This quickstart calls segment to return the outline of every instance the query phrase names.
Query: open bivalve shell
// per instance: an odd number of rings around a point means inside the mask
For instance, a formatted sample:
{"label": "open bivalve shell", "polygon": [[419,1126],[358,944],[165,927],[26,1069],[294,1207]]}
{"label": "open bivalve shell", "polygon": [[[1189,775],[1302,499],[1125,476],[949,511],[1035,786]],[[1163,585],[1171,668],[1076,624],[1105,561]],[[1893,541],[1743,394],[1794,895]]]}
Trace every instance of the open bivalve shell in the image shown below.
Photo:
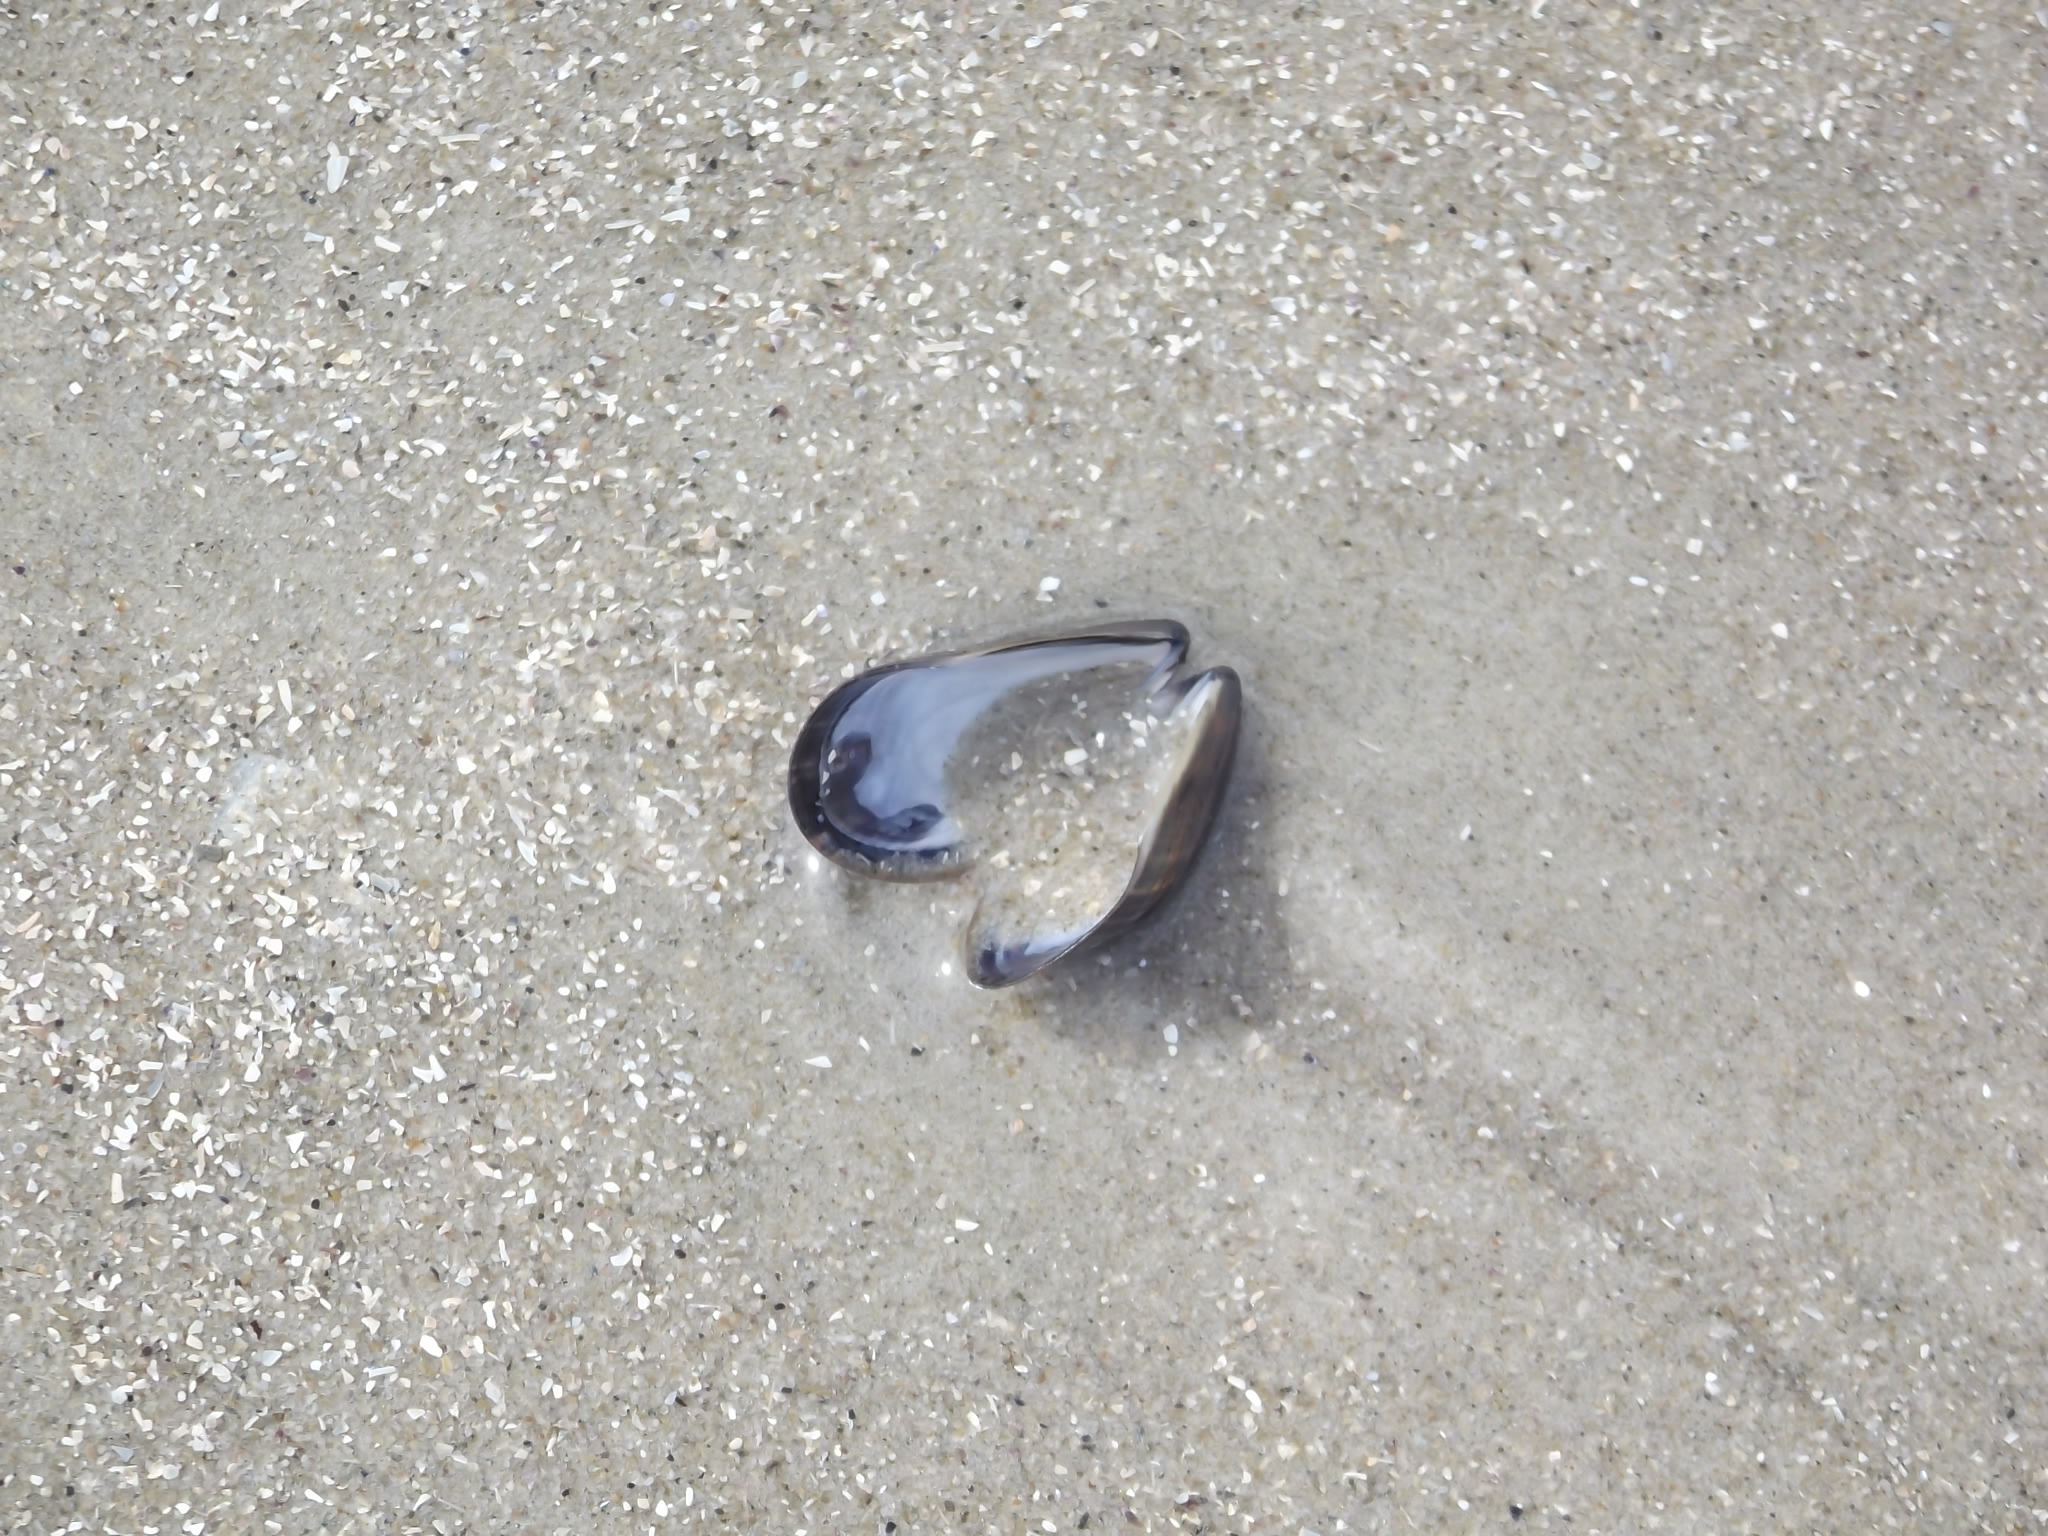
{"label": "open bivalve shell", "polygon": [[1003,987],[1127,932],[1155,910],[1191,868],[1216,817],[1234,758],[1241,717],[1240,681],[1226,666],[1195,672],[1185,665],[1191,636],[1179,622],[1150,619],[1019,640],[880,666],[840,686],[813,711],[793,746],[788,775],[790,806],[802,833],[817,850],[854,873],[890,881],[971,879],[977,898],[964,938],[967,975],[979,987]]}

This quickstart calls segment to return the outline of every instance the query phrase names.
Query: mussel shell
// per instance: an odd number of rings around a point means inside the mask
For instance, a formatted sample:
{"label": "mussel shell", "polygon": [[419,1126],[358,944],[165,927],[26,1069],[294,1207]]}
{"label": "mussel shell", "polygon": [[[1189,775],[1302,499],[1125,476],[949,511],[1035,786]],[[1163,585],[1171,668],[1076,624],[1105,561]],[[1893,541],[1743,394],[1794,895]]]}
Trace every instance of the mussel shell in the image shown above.
{"label": "mussel shell", "polygon": [[1241,686],[1234,670],[1217,666],[1180,683],[1182,697],[1177,707],[1202,712],[1183,767],[1139,849],[1131,877],[1115,906],[1086,931],[1006,946],[976,941],[977,921],[969,919],[966,959],[968,977],[977,987],[994,988],[1013,984],[1068,957],[1085,953],[1132,931],[1154,912],[1191,870],[1213,826],[1227,788],[1241,726]]}
{"label": "mussel shell", "polygon": [[1085,929],[1007,943],[975,938],[977,923],[970,920],[966,966],[971,981],[986,988],[1013,984],[1067,956],[1128,932],[1154,910],[1191,868],[1212,826],[1228,782],[1241,722],[1241,685],[1228,667],[1187,675],[1188,630],[1173,620],[1113,623],[891,664],[869,671],[833,690],[806,721],[792,749],[787,780],[791,812],[808,842],[837,864],[859,874],[892,881],[922,881],[958,876],[971,862],[964,833],[948,812],[947,763],[962,734],[996,702],[1025,684],[1107,665],[1149,664],[1146,692],[1161,709],[1200,711],[1181,767],[1140,844],[1129,880],[1115,905]]}

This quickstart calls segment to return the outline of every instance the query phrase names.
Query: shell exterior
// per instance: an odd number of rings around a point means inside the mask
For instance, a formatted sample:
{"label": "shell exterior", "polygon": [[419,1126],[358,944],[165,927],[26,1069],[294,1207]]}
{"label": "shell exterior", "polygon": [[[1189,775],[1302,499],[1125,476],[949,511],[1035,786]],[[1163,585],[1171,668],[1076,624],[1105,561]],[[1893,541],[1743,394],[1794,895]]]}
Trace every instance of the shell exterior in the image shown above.
{"label": "shell exterior", "polygon": [[[1186,667],[1189,631],[1171,619],[1110,624],[885,665],[844,683],[819,705],[796,738],[787,774],[791,813],[810,844],[854,873],[891,881],[922,881],[976,874],[983,890],[966,932],[966,969],[976,986],[1010,986],[1064,958],[1129,932],[1158,906],[1192,867],[1215,820],[1233,763],[1242,715],[1239,678],[1226,666],[1195,672]],[[975,827],[964,824],[957,761],[965,741],[999,711],[1023,707],[1069,686],[1126,677],[1136,680],[1135,695],[1159,726],[1154,753],[1140,835],[1119,892],[1078,918],[1038,923],[1021,919],[1004,858],[977,860]]]}

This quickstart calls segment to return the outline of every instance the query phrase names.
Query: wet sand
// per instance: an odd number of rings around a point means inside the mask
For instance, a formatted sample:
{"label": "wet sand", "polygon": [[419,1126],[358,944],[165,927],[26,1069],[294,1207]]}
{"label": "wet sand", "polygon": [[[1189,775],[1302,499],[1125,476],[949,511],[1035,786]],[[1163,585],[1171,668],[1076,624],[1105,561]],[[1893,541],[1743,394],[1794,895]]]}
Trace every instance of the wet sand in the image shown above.
{"label": "wet sand", "polygon": [[[47,7],[0,30],[0,1083],[0,1518],[33,1531],[1163,1531],[2021,1529],[2046,1496],[2042,1177],[2043,337],[2037,23],[2014,8],[1823,8],[1800,20],[1584,7],[540,7],[209,6]],[[969,990],[956,959],[967,888],[861,883],[815,863],[782,806],[785,749],[811,704],[865,664],[1025,630],[1158,614],[1246,681],[1240,770],[1208,857],[1161,920],[1108,954],[999,995]]]}

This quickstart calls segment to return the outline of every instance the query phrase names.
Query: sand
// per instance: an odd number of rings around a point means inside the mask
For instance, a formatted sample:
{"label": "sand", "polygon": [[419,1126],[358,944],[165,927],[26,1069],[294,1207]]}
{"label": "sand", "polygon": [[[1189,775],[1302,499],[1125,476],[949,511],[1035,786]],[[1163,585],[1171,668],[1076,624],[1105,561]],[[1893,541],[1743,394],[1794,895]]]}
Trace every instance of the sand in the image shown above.
{"label": "sand", "polygon": [[[2028,1530],[2048,1503],[2048,1198],[2041,1175],[2044,710],[2040,19],[2012,5],[1822,7],[1797,15],[1580,5],[533,5],[45,4],[0,26],[0,1393],[0,1527],[45,1532],[849,1531]],[[820,867],[782,806],[785,748],[815,699],[874,661],[1107,617],[1177,617],[1246,683],[1240,770],[1208,856],[1170,911],[1114,952],[998,995],[970,990],[956,961],[962,886],[884,887]]]}

